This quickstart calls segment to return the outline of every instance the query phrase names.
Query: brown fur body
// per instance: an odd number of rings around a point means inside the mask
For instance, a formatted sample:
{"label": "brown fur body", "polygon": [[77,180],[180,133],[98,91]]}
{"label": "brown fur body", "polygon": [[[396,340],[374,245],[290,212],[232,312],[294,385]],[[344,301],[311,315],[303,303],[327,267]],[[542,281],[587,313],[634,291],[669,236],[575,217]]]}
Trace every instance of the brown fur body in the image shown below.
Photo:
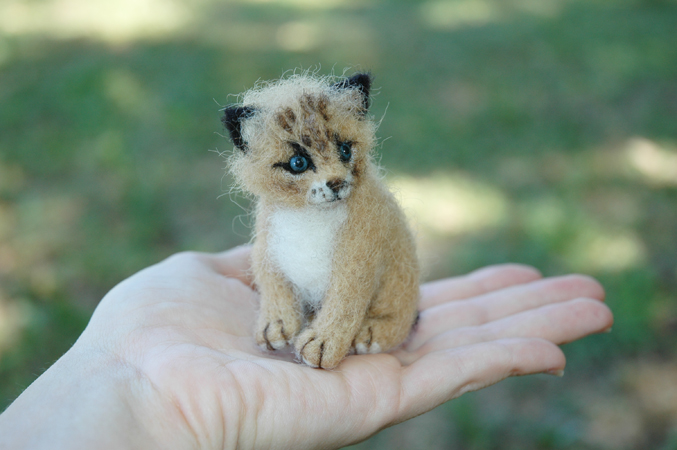
{"label": "brown fur body", "polygon": [[[376,125],[366,116],[370,79],[367,75],[360,74],[332,85],[325,79],[300,74],[244,93],[243,106],[228,109],[224,120],[238,148],[231,159],[231,170],[242,187],[257,197],[256,223],[252,261],[255,283],[262,299],[256,333],[256,342],[269,351],[291,344],[304,362],[314,367],[333,368],[349,353],[375,353],[388,350],[400,344],[408,335],[417,315],[419,271],[414,242],[402,213],[392,195],[381,181],[372,158]],[[293,166],[305,163],[307,167],[298,173]]]}

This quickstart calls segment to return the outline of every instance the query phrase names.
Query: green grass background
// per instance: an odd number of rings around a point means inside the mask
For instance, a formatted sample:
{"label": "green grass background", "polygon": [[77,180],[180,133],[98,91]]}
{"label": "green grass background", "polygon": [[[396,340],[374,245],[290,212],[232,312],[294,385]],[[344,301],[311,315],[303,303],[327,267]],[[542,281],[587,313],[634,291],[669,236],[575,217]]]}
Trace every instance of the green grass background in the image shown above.
{"label": "green grass background", "polygon": [[[249,240],[244,211],[229,199],[223,160],[214,152],[232,148],[222,136],[218,109],[259,79],[272,79],[297,66],[341,73],[345,67],[372,70],[378,90],[371,110],[377,119],[386,114],[378,135],[386,139],[379,151],[389,177],[407,176],[423,181],[443,178],[471,180],[470,188],[501,193],[503,214],[489,225],[453,232],[423,230],[429,245],[439,250],[429,264],[428,277],[461,274],[484,265],[512,261],[534,265],[550,276],[574,271],[592,274],[603,283],[617,320],[612,333],[588,338],[564,347],[569,362],[564,379],[542,376],[513,379],[450,402],[428,414],[385,431],[354,448],[461,449],[677,449],[677,23],[677,2],[669,0],[452,0],[435,2],[370,0],[308,0],[220,2],[215,0],[130,2],[119,16],[106,17],[111,1],[71,3],[58,0],[9,0],[0,7],[0,409],[5,407],[76,340],[100,298],[118,281],[179,250],[219,251]],[[161,14],[171,6],[175,12],[170,21]],[[134,17],[147,17],[133,28]],[[152,5],[144,14],[139,4]]]}

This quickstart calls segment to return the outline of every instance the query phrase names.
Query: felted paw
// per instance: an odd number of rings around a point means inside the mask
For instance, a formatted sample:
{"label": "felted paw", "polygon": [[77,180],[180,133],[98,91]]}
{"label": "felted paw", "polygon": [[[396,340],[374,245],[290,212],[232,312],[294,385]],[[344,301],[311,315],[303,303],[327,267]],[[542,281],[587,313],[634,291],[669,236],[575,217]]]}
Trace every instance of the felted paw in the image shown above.
{"label": "felted paw", "polygon": [[331,337],[324,333],[319,333],[311,327],[303,331],[295,340],[295,346],[297,354],[303,361],[306,364],[312,367],[327,369],[331,369],[337,366],[344,358],[347,354],[350,346],[335,337]]}
{"label": "felted paw", "polygon": [[257,343],[262,349],[272,351],[281,349],[291,342],[295,335],[297,334],[301,324],[292,320],[275,319],[277,320],[261,320],[259,323],[259,328],[256,334],[256,339]]}
{"label": "felted paw", "polygon": [[379,324],[375,324],[370,320],[366,320],[353,342],[353,346],[357,354],[374,354],[379,353],[383,350],[379,341],[379,337],[381,325]]}

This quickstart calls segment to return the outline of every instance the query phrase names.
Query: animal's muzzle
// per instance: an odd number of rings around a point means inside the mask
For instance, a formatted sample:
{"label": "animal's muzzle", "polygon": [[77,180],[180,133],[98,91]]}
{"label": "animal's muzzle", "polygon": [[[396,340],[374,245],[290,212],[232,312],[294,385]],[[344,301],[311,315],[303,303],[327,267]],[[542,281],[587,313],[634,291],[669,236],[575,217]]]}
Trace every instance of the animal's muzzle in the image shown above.
{"label": "animal's muzzle", "polygon": [[329,188],[336,194],[344,187],[348,184],[345,180],[338,179],[334,179],[326,182],[326,186]]}

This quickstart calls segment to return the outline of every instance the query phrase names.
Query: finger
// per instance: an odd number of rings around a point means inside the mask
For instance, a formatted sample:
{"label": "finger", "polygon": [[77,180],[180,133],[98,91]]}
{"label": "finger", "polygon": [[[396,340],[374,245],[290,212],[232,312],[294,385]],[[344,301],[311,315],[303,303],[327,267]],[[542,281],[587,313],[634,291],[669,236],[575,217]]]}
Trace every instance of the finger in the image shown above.
{"label": "finger", "polygon": [[477,390],[495,383],[510,376],[531,374],[549,371],[553,373],[561,372],[565,365],[565,358],[561,350],[555,345],[545,340],[513,338],[483,343],[430,353],[404,369],[402,377],[402,399],[395,423],[403,421],[428,411],[441,404],[466,392]]}
{"label": "finger", "polygon": [[517,264],[502,264],[483,268],[463,276],[436,281],[426,284],[421,287],[422,298],[420,304],[420,309],[426,309],[437,305],[455,300],[468,298],[511,286],[529,282],[541,278],[541,274],[533,267]]}
{"label": "finger", "polygon": [[206,254],[206,259],[212,268],[217,272],[227,277],[236,278],[248,286],[252,286],[253,282],[251,271],[251,262],[250,258],[251,250],[251,245],[243,245],[220,253],[212,254]]}
{"label": "finger", "polygon": [[[613,322],[613,316],[610,310],[605,304],[593,299],[576,299],[569,301],[547,306],[513,315],[481,326],[459,328],[436,336],[412,352],[408,347],[410,361],[414,361],[426,354],[441,350],[507,338],[541,338],[557,344],[562,344],[576,340],[593,333],[597,333],[610,328]],[[408,362],[405,354],[398,355],[405,364]]]}
{"label": "finger", "polygon": [[600,300],[604,299],[604,291],[601,285],[592,278],[580,275],[570,275],[561,277],[549,278],[506,288],[474,298],[446,303],[421,311],[417,329],[409,344],[409,348],[414,349],[434,336],[456,328],[483,324],[524,311],[555,303],[566,301],[576,298],[582,297]]}

